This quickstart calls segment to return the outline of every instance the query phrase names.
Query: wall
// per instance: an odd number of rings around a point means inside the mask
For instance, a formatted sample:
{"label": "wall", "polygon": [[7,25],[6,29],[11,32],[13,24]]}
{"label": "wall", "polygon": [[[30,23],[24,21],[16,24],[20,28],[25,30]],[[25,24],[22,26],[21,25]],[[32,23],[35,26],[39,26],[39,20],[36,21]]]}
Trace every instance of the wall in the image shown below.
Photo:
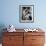
{"label": "wall", "polygon": [[[45,23],[46,17],[46,7],[45,3],[46,5],[46,1],[41,0],[43,1],[39,0],[29,0],[31,1],[25,0],[1,0],[1,9],[0,22],[0,26],[2,24],[6,26],[10,24],[12,24],[17,28],[27,28],[31,27],[29,28],[34,27],[40,27],[38,26],[46,28],[46,21]],[[19,5],[32,5],[33,3],[34,7],[34,23],[20,23],[19,20]]]}
{"label": "wall", "polygon": [[[38,28],[36,27],[42,28],[46,33],[46,20],[45,22],[46,18],[46,7],[45,3],[46,5],[46,0],[0,0],[0,32],[3,26],[3,29],[5,27],[9,25],[9,24],[13,24],[16,28],[21,28],[19,29],[23,28],[21,29],[26,28],[30,28],[28,27],[33,28]],[[32,5],[33,3],[34,7],[34,23],[20,23],[19,20],[19,5]]]}

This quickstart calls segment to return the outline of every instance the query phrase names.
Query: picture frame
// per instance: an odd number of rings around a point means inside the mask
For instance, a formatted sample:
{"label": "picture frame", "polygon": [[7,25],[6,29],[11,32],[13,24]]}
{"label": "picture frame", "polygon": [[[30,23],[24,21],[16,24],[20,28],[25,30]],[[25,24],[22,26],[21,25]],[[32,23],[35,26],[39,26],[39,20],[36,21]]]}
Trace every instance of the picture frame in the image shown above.
{"label": "picture frame", "polygon": [[34,21],[34,5],[19,5],[19,21],[22,23],[31,23],[29,22],[33,23]]}

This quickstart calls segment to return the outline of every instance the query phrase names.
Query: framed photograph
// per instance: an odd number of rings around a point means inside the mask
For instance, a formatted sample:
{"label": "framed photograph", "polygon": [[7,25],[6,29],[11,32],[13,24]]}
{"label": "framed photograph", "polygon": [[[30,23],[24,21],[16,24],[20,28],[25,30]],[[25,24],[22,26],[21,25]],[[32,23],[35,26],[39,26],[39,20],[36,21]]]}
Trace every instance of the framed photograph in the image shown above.
{"label": "framed photograph", "polygon": [[20,5],[19,8],[19,21],[23,23],[35,22],[34,21],[34,5]]}

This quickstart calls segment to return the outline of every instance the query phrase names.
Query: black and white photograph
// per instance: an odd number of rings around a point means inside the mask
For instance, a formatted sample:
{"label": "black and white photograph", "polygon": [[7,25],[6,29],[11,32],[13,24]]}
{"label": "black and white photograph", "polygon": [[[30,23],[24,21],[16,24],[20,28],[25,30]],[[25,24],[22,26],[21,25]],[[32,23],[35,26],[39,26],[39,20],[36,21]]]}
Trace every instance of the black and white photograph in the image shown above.
{"label": "black and white photograph", "polygon": [[34,5],[20,5],[19,9],[19,13],[20,17],[19,18],[20,22],[34,22]]}

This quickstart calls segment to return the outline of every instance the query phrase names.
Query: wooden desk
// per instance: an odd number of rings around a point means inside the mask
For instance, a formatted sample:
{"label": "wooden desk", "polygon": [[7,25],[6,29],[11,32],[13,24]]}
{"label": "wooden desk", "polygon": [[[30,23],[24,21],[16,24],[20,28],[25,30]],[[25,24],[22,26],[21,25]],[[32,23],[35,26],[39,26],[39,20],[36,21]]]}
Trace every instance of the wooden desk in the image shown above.
{"label": "wooden desk", "polygon": [[44,38],[45,39],[44,35],[45,37],[45,33],[43,32],[25,32],[21,30],[22,31],[18,30],[17,32],[3,32],[3,40],[2,45],[5,46],[44,46],[44,40],[45,42]]}

